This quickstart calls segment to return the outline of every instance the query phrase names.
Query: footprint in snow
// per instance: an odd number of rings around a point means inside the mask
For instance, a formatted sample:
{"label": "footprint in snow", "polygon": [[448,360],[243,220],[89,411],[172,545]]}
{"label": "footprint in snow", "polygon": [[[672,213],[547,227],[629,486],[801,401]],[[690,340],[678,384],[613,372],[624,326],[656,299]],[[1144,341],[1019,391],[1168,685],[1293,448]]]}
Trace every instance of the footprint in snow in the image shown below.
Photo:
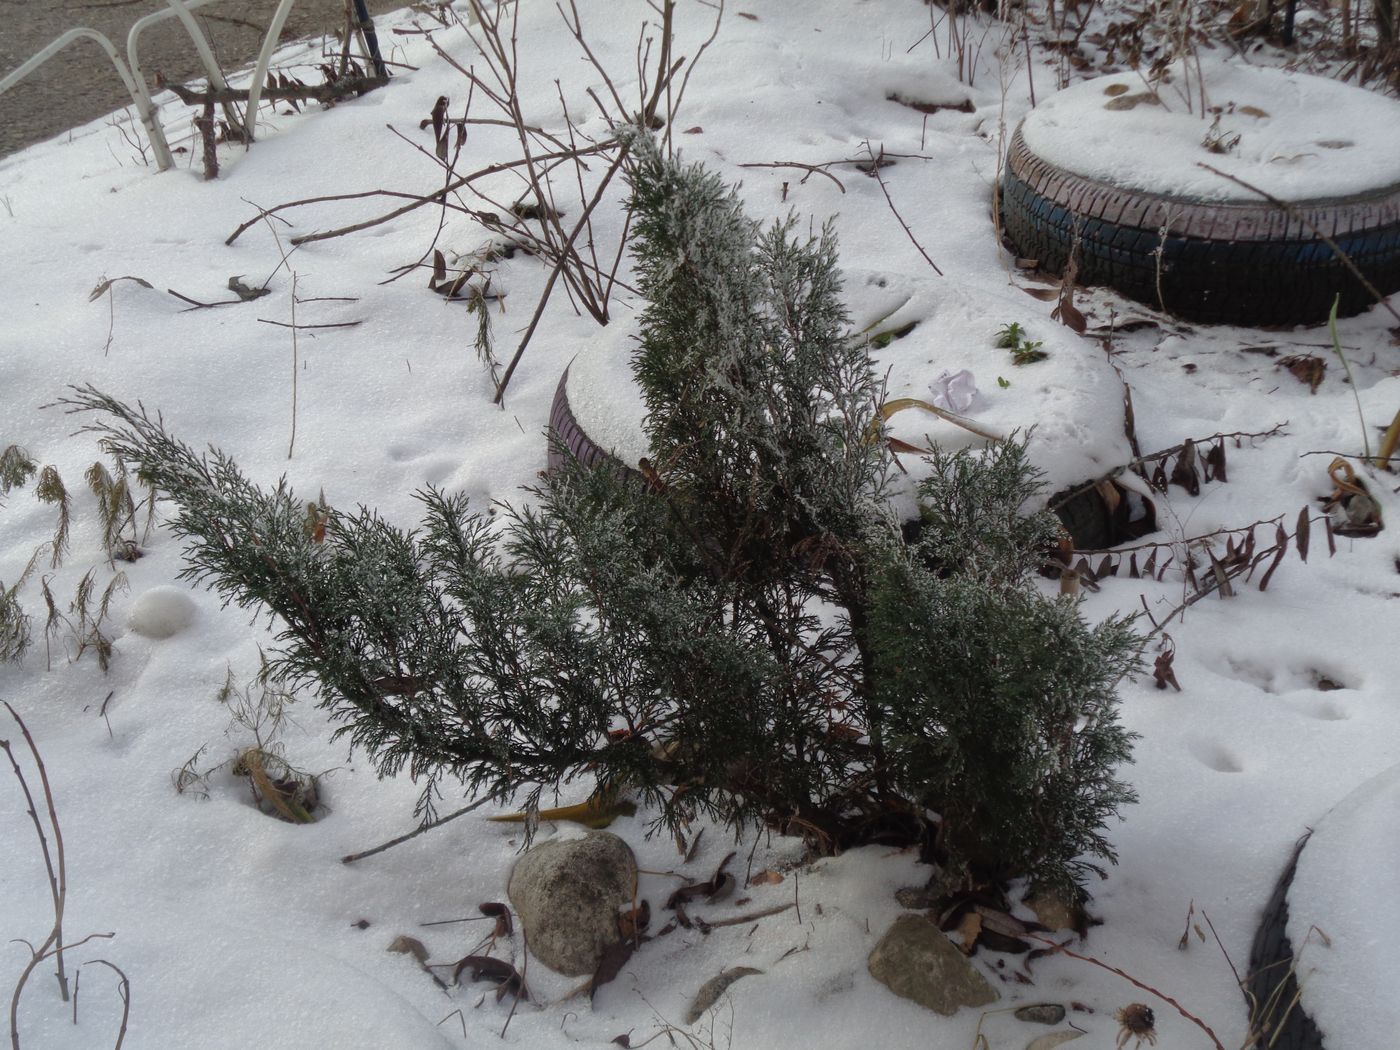
{"label": "footprint in snow", "polygon": [[1203,765],[1220,773],[1238,773],[1244,770],[1242,760],[1226,747],[1218,742],[1198,738],[1188,741],[1188,751]]}

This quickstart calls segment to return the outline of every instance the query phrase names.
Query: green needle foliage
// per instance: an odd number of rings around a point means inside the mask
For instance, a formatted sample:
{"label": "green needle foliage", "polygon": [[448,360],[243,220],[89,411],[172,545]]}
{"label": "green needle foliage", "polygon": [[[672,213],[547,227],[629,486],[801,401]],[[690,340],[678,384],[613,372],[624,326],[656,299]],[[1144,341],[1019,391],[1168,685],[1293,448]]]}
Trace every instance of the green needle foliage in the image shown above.
{"label": "green needle foliage", "polygon": [[1130,788],[1113,776],[1116,766],[1131,759],[1131,736],[1117,723],[1115,685],[1136,669],[1139,645],[1129,618],[1113,617],[1091,629],[1081,618],[1075,597],[1046,598],[1031,582],[1058,527],[1048,510],[1024,517],[1017,512],[1024,499],[1042,490],[1021,441],[1009,441],[978,457],[966,451],[933,456],[933,472],[920,488],[923,526],[912,557],[896,550],[880,564],[872,598],[872,633],[877,651],[875,681],[889,720],[891,760],[919,799],[940,810],[948,853],[977,869],[1030,876],[1041,885],[1066,887],[1101,869],[1088,858],[1115,859],[1103,829],[1120,806],[1136,800]]}
{"label": "green needle foliage", "polygon": [[577,776],[638,794],[662,827],[678,829],[703,812],[735,827],[761,819],[831,850],[875,838],[894,821],[929,837],[953,871],[968,878],[1019,873],[1066,885],[1112,854],[1103,827],[1132,793],[1112,773],[1129,755],[1130,736],[1116,721],[1114,685],[1135,666],[1138,641],[1124,620],[1088,627],[1073,600],[1043,597],[1031,577],[1052,534],[1049,516],[1019,513],[1036,488],[1021,440],[985,454],[934,457],[921,541],[906,546],[885,495],[888,460],[877,418],[881,391],[862,342],[849,338],[831,230],[801,238],[793,218],[764,229],[746,217],[738,195],[708,171],[665,158],[647,135],[629,139],[635,258],[645,308],[633,367],[646,399],[652,456],[635,467],[561,468],[522,504],[491,517],[446,492],[422,491],[423,524],[407,533],[368,510],[319,512],[314,521],[285,483],[262,490],[216,449],[201,455],[166,432],[161,420],[86,387],[69,400],[73,409],[101,411],[103,444],[179,506],[171,526],[187,542],[187,578],[208,583],[235,604],[272,612],[280,646],[273,668],[284,677],[311,682],[353,741],[371,752],[384,775],[407,769],[424,780],[425,816],[444,777],[502,799],[524,794],[527,807]]}

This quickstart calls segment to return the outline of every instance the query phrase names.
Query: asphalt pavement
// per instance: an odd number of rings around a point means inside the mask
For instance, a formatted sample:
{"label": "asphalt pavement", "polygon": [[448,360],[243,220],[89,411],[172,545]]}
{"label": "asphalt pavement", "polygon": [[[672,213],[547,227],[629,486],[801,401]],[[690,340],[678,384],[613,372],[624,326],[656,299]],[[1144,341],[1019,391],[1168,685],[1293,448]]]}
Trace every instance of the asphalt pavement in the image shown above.
{"label": "asphalt pavement", "polygon": [[[111,62],[94,41],[77,40],[0,98],[0,157],[129,105],[130,100]],[[68,29],[82,25],[104,33],[125,57],[127,31],[138,18],[166,7],[161,0],[0,0],[0,78],[12,71]],[[223,0],[194,12],[226,73],[254,61],[278,0]],[[203,70],[188,36],[175,18],[150,27],[140,38],[141,63],[149,77],[158,71],[174,82],[202,78]],[[342,31],[346,23],[346,0],[297,0],[282,34],[284,42]],[[367,0],[372,17],[405,5],[405,0]]]}

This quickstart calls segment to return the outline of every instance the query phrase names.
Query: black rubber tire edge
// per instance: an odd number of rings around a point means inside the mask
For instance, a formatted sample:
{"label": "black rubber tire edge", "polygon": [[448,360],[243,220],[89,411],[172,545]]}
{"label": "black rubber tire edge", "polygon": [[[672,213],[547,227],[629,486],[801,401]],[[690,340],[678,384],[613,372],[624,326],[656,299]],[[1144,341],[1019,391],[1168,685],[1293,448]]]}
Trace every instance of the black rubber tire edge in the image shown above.
{"label": "black rubber tire edge", "polygon": [[[1077,231],[1079,238],[1079,282],[1111,286],[1127,296],[1195,321],[1255,325],[1321,323],[1340,293],[1340,314],[1358,313],[1376,301],[1327,244],[1304,223],[1270,203],[1215,202],[1160,196],[1124,189],[1063,170],[1030,152],[1019,127],[1012,139],[1002,184],[1001,205],[1004,230],[1021,255],[1037,259],[1041,268],[1059,272],[1066,264]],[[1364,195],[1302,202],[1293,209],[1331,237],[1384,296],[1400,290],[1400,183]]]}
{"label": "black rubber tire edge", "polygon": [[565,368],[560,380],[552,403],[549,421],[551,436],[547,456],[547,469],[552,472],[562,466],[566,455],[591,469],[605,463],[610,463],[622,470],[640,477],[640,473],[595,443],[584,430],[577,420],[568,399],[567,388],[569,369]]}
{"label": "black rubber tire edge", "polygon": [[[1252,946],[1248,975],[1245,980],[1247,1005],[1252,1012],[1265,1004],[1273,1003],[1288,1011],[1280,1024],[1263,1033],[1260,1045],[1276,1050],[1324,1050],[1322,1035],[1300,1004],[1298,985],[1293,965],[1295,953],[1287,936],[1288,896],[1300,855],[1310,836],[1311,831],[1298,841],[1266,907]],[[1267,1019],[1250,1018],[1252,1023]]]}

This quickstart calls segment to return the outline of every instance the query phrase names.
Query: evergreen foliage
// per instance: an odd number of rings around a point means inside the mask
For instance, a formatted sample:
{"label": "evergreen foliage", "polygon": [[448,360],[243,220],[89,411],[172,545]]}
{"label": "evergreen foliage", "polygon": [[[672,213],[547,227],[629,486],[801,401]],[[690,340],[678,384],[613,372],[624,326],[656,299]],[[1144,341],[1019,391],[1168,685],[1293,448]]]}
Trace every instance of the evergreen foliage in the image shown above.
{"label": "evergreen foliage", "polygon": [[524,792],[532,808],[544,792],[586,774],[604,790],[636,791],[662,826],[678,828],[701,812],[733,825],[763,819],[834,848],[866,839],[889,813],[917,827],[935,810],[942,856],[959,875],[1020,873],[1057,883],[1080,880],[1095,858],[1113,859],[1102,828],[1132,793],[1112,776],[1131,742],[1116,720],[1113,685],[1135,665],[1137,642],[1125,620],[1089,628],[1072,600],[1043,597],[1030,578],[1053,531],[1047,515],[1020,515],[1035,486],[1021,440],[975,455],[937,456],[923,492],[924,539],[905,546],[884,495],[887,463],[877,412],[881,392],[863,344],[848,337],[831,230],[801,239],[792,218],[762,230],[715,175],[668,159],[640,132],[629,139],[636,264],[645,306],[634,367],[646,399],[652,456],[635,471],[569,466],[548,477],[527,504],[493,517],[470,509],[464,497],[426,490],[422,528],[405,533],[368,510],[326,512],[323,534],[285,483],[262,491],[217,450],[201,455],[168,434],[160,420],[86,387],[69,404],[104,413],[103,443],[180,507],[171,525],[188,542],[186,577],[208,583],[237,605],[271,611],[279,631],[275,671],[319,686],[323,701],[386,775],[405,768],[425,779],[424,812],[444,776],[502,799]]}
{"label": "evergreen foliage", "polygon": [[1048,510],[1022,517],[1019,504],[1042,489],[1025,456],[1026,442],[1012,439],[977,456],[967,451],[932,456],[933,474],[919,487],[924,528],[911,558],[899,551],[882,560],[872,592],[871,634],[876,652],[874,678],[882,707],[889,712],[890,759],[910,795],[940,811],[949,856],[974,867],[1031,875],[1039,884],[1065,887],[1100,869],[1086,857],[1115,858],[1102,830],[1120,806],[1136,800],[1133,791],[1113,775],[1117,765],[1130,760],[1132,736],[1117,723],[1115,685],[1136,668],[1139,644],[1128,618],[1112,617],[1092,629],[1083,622],[1074,597],[1045,597],[1030,582],[1057,527]]}

